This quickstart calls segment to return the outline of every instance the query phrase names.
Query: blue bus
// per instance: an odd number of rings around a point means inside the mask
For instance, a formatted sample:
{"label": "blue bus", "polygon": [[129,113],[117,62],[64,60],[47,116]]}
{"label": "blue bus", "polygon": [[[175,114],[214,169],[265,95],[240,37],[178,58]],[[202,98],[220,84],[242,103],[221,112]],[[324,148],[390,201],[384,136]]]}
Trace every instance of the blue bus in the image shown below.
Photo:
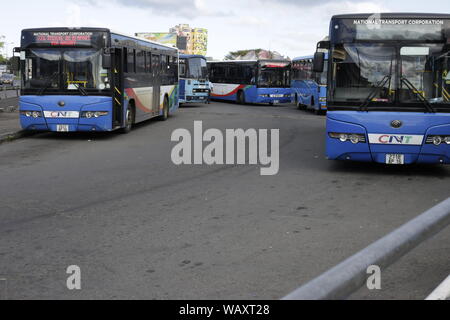
{"label": "blue bus", "polygon": [[292,97],[290,85],[290,61],[284,60],[256,60],[252,61],[242,60],[232,60],[234,61],[212,62],[208,62],[209,78],[213,86],[211,97],[216,100],[233,101],[242,104],[248,103],[259,104],[268,104],[273,105],[287,103],[291,103]]}
{"label": "blue bus", "polygon": [[22,30],[21,47],[14,50],[21,55],[14,58],[14,65],[21,70],[22,80],[20,103],[20,120],[23,130],[64,132],[87,131],[107,131],[120,130],[125,133],[129,132],[134,124],[156,117],[165,120],[178,108],[178,50],[170,47],[142,39],[113,32],[108,29],[96,28],[43,28]]}
{"label": "blue bus", "polygon": [[328,53],[325,53],[325,64],[324,71],[320,73],[313,72],[313,62],[314,56],[301,57],[293,59],[292,64],[292,80],[291,85],[294,102],[299,108],[314,111],[317,115],[326,113],[327,107],[327,67]]}
{"label": "blue bus", "polygon": [[210,89],[208,78],[207,62],[205,57],[201,55],[180,55],[179,58],[180,70],[179,75],[180,79],[179,88],[179,103],[206,103],[209,101]]}
{"label": "blue bus", "polygon": [[[423,14],[389,13],[380,15],[356,14],[334,16],[331,20],[329,48],[328,103],[326,138],[326,152],[329,159],[353,161],[367,161],[388,164],[439,163],[450,164],[450,15],[442,14]],[[325,56],[324,52],[316,52],[313,71],[323,72]]]}

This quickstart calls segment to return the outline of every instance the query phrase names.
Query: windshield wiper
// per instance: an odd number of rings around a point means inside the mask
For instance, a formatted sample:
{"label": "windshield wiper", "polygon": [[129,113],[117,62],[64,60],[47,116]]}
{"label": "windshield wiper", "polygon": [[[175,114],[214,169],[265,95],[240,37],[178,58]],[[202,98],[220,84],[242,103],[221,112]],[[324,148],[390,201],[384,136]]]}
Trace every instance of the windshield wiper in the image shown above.
{"label": "windshield wiper", "polygon": [[86,90],[84,89],[86,88],[81,87],[80,84],[74,84],[75,87],[80,91],[83,96],[87,96],[88,94]]}
{"label": "windshield wiper", "polygon": [[360,107],[359,106],[360,111],[367,110],[368,105],[371,103],[374,98],[378,95],[382,88],[386,85],[388,81],[390,82],[392,78],[392,74],[387,74],[389,75],[384,76],[382,80],[377,84],[375,86],[369,94],[368,96]]}
{"label": "windshield wiper", "polygon": [[59,74],[59,72],[56,72],[52,74],[52,75],[47,81],[38,93],[39,96],[41,96],[51,85],[56,76],[60,75]]}
{"label": "windshield wiper", "polygon": [[431,104],[429,102],[408,79],[402,76],[400,79],[402,83],[403,83],[406,85],[407,89],[414,93],[424,105],[426,107],[427,111],[431,113],[435,113],[435,111]]}

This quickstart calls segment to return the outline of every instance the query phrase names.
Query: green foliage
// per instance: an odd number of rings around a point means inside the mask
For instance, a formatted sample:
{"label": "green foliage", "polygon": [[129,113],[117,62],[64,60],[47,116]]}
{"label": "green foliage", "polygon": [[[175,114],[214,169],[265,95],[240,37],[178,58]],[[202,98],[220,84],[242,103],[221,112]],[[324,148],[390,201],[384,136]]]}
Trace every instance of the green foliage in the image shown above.
{"label": "green foliage", "polygon": [[6,64],[7,62],[6,58],[4,57],[2,52],[5,44],[5,42],[3,40],[4,38],[5,37],[0,35],[0,64]]}

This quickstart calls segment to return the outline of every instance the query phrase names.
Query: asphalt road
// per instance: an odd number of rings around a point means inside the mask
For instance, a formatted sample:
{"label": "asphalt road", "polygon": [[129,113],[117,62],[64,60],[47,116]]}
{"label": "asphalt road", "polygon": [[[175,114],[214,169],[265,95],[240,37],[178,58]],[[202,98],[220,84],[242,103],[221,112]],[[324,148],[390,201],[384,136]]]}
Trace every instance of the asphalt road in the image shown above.
{"label": "asphalt road", "polygon": [[[166,122],[152,121],[139,126],[130,134],[81,134],[71,135],[43,134],[0,145],[0,278],[7,279],[7,299],[138,299],[278,299],[449,196],[450,168],[439,166],[388,167],[381,165],[330,162],[324,158],[324,135],[325,117],[319,117],[293,107],[242,106],[222,103],[182,108]],[[193,120],[203,120],[204,128],[249,128],[280,129],[280,171],[278,175],[262,177],[257,166],[174,166],[170,157],[174,144],[170,140],[172,132],[179,128],[193,129]],[[382,274],[382,290],[374,292],[363,289],[352,297],[358,299],[424,299],[450,272],[450,233],[448,228],[438,236],[426,242]],[[66,286],[66,268],[71,265],[79,265],[82,273],[82,291],[69,291]]]}

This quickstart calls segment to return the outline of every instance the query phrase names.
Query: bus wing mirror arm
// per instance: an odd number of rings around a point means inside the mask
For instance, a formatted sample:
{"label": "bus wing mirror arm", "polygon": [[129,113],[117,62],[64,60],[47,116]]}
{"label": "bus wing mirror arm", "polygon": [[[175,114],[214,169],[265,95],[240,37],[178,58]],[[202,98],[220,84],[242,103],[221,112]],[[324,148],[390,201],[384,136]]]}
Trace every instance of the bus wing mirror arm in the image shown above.
{"label": "bus wing mirror arm", "polygon": [[115,48],[105,48],[102,55],[102,65],[103,69],[110,69],[112,66],[112,56],[115,52]]}
{"label": "bus wing mirror arm", "polygon": [[323,52],[316,52],[314,56],[313,65],[313,72],[320,73],[322,73],[324,70],[325,58],[325,53]]}

